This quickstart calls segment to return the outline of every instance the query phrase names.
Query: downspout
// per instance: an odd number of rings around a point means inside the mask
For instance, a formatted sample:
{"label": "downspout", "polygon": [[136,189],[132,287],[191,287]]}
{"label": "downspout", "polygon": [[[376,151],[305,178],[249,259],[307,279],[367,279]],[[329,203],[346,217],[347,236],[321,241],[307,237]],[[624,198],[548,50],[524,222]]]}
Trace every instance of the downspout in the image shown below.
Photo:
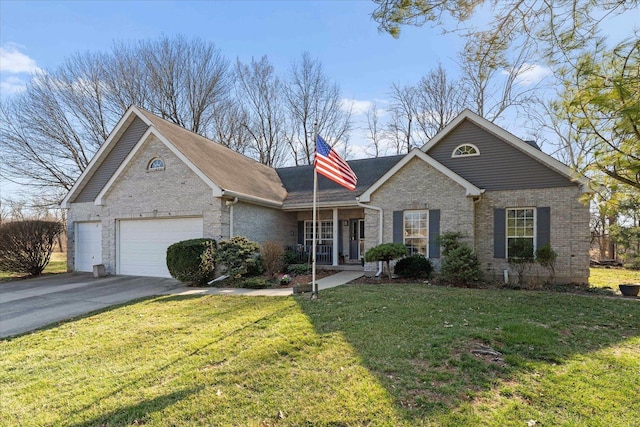
{"label": "downspout", "polygon": [[[358,206],[365,208],[372,209],[378,211],[379,215],[379,231],[378,229],[379,244],[383,244],[383,209],[379,207],[362,203],[358,199],[357,201]],[[382,273],[383,266],[382,261],[378,261],[378,270],[375,275],[375,277],[379,277]]]}
{"label": "downspout", "polygon": [[474,236],[473,245],[473,249],[477,254],[477,229],[476,231],[477,214],[476,205],[482,200],[482,196],[484,192],[482,189],[482,193],[478,196],[472,197],[474,210],[473,211],[473,232]]}
{"label": "downspout", "polygon": [[238,197],[236,197],[232,200],[227,200],[225,203],[228,208],[229,206],[229,216],[230,222],[229,226],[230,226],[229,230],[230,234],[229,237],[230,239],[234,237],[234,212],[233,205],[235,205],[238,201]]}

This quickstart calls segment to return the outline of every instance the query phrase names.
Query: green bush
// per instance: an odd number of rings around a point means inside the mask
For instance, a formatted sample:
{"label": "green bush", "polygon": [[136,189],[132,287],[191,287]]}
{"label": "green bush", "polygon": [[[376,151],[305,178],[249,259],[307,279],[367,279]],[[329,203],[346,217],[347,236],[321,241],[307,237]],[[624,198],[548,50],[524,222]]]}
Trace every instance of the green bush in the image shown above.
{"label": "green bush", "polygon": [[297,253],[291,250],[286,250],[283,255],[283,261],[284,267],[285,269],[290,265],[299,263],[298,262],[298,257]]}
{"label": "green bush", "polygon": [[548,269],[550,274],[548,281],[549,283],[553,283],[555,278],[555,265],[557,258],[557,252],[553,250],[549,244],[546,244],[536,250],[535,257],[537,262],[543,267]]}
{"label": "green bush", "polygon": [[508,249],[508,257],[507,261],[509,265],[515,269],[518,275],[518,286],[524,286],[524,278],[529,269],[531,268],[535,260],[533,246],[531,239],[521,238],[517,238],[512,240]]}
{"label": "green bush", "polygon": [[175,243],[168,247],[166,258],[167,266],[171,276],[183,282],[197,286],[204,285],[214,277],[215,264],[214,260],[216,249],[216,241],[213,239],[203,238],[187,240]]}
{"label": "green bush", "polygon": [[298,275],[302,275],[309,274],[311,270],[311,266],[308,264],[291,264],[287,267],[287,271],[289,274]]}
{"label": "green bush", "polygon": [[394,270],[395,274],[403,278],[413,278],[417,279],[424,278],[429,278],[433,268],[431,261],[421,255],[414,255],[400,259],[395,265]]}
{"label": "green bush", "polygon": [[239,287],[250,289],[263,289],[272,287],[272,284],[267,280],[263,278],[259,277],[251,277],[253,278],[248,278],[239,283]]}
{"label": "green bush", "polygon": [[64,229],[62,222],[38,220],[24,220],[4,223],[0,225],[0,270],[9,272],[22,273],[27,273],[32,276],[39,276],[49,262],[54,242],[57,237]]}
{"label": "green bush", "polygon": [[440,243],[443,248],[441,268],[441,278],[453,285],[460,286],[469,285],[480,280],[482,276],[481,267],[476,255],[469,245],[459,240],[465,236],[459,232],[447,232],[442,235],[440,239]]}
{"label": "green bush", "polygon": [[398,243],[384,243],[386,244],[381,244],[367,250],[365,254],[365,259],[367,262],[378,261],[382,261],[386,263],[387,270],[389,279],[392,279],[391,275],[390,262],[391,260],[403,257],[408,254],[408,249],[404,244]]}
{"label": "green bush", "polygon": [[249,240],[245,237],[238,236],[224,241],[219,242],[216,254],[216,264],[224,268],[223,273],[233,277],[237,278],[251,274],[260,274],[261,268],[261,261],[258,256],[260,248],[258,244]]}

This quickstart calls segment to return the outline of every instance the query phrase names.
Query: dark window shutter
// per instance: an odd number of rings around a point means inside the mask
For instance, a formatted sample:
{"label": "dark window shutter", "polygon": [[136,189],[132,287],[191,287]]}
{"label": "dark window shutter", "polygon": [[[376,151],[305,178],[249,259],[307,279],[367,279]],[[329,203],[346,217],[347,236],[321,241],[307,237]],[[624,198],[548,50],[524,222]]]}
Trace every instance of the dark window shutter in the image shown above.
{"label": "dark window shutter", "polygon": [[298,244],[304,245],[304,230],[305,232],[304,225],[304,221],[298,221]]}
{"label": "dark window shutter", "polygon": [[403,228],[403,219],[404,221],[403,211],[393,211],[393,243],[404,243]]}
{"label": "dark window shutter", "polygon": [[550,243],[550,207],[537,207],[537,236],[536,248],[540,248]]}
{"label": "dark window shutter", "polygon": [[433,210],[429,210],[429,231],[428,229],[429,237],[429,249],[428,253],[430,258],[440,258],[440,246],[439,242],[440,230],[440,211],[438,208]]}
{"label": "dark window shutter", "polygon": [[505,246],[506,242],[506,209],[494,208],[494,258],[506,258],[506,250]]}

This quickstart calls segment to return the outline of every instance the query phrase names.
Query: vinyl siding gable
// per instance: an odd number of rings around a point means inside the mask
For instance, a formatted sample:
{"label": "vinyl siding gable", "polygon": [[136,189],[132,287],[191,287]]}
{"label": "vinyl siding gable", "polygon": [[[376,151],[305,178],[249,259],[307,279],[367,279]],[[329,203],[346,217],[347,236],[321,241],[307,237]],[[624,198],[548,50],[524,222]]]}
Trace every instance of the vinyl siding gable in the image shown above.
{"label": "vinyl siding gable", "polygon": [[70,201],[77,203],[94,201],[97,196],[148,128],[147,124],[143,122],[140,118],[136,117],[130,124],[103,161],[98,167],[74,200]]}
{"label": "vinyl siding gable", "polygon": [[[427,152],[429,156],[480,188],[488,190],[502,190],[565,187],[575,185],[566,177],[555,171],[489,132],[465,119],[463,122],[441,141]],[[480,151],[480,156],[458,157],[452,158],[453,149],[463,144],[474,144]]]}

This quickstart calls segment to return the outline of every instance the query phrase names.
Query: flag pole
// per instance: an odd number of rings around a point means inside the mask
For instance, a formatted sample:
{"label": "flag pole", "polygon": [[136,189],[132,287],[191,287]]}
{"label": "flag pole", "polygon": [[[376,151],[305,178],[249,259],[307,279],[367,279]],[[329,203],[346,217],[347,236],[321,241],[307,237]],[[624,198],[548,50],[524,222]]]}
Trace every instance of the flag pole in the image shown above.
{"label": "flag pole", "polygon": [[[313,200],[312,227],[313,227],[312,242],[312,292],[311,299],[318,299],[318,292],[316,280],[316,255],[317,247],[316,249],[317,229],[317,172],[314,164],[314,177]],[[315,147],[315,155],[317,155],[317,123],[314,123],[314,133],[313,135]]]}

